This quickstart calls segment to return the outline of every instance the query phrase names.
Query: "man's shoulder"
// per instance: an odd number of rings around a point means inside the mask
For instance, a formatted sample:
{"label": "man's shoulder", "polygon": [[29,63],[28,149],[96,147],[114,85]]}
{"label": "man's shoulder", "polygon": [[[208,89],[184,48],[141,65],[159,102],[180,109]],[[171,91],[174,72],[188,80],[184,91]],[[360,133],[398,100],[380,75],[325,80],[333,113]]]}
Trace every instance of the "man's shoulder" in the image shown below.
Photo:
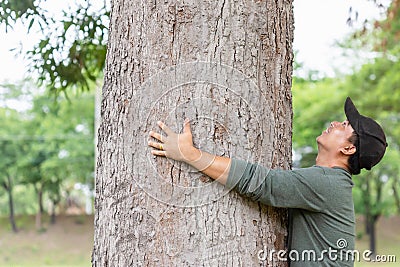
{"label": "man's shoulder", "polygon": [[327,173],[325,169],[322,167],[315,165],[313,166],[301,168],[296,168],[292,169],[292,172],[304,175],[305,174],[309,175],[310,174],[323,175]]}
{"label": "man's shoulder", "polygon": [[342,176],[342,175],[346,176],[351,177],[350,173],[343,169],[334,167],[333,168],[320,166],[316,165],[312,165],[314,166],[303,168],[293,169],[293,171],[298,173],[305,174],[328,175],[326,176]]}

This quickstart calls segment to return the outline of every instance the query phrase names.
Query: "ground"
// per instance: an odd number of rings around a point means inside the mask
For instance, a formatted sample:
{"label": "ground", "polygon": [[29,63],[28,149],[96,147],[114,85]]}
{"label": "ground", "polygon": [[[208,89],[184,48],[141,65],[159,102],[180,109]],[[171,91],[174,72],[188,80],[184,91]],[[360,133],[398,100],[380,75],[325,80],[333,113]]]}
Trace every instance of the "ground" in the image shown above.
{"label": "ground", "polygon": [[17,234],[12,233],[7,218],[0,218],[0,267],[37,267],[48,266],[55,267],[60,266],[83,267],[87,267],[91,266],[91,255],[93,240],[93,216],[61,216],[57,217],[56,224],[52,225],[48,223],[49,219],[44,217],[44,229],[40,231],[35,230],[35,216],[23,216],[17,218],[18,226],[21,228]]}
{"label": "ground", "polygon": [[[391,255],[396,255],[396,262],[388,263],[390,262],[382,263],[367,263],[364,261],[355,264],[355,267],[394,267],[400,265],[400,216],[387,218],[383,217],[379,219],[377,226],[377,254],[384,256]],[[356,249],[361,252],[368,250],[369,246],[368,236],[362,234],[362,238],[356,241]],[[362,219],[359,219],[357,225],[357,231],[360,235],[364,230],[364,224],[361,223]]]}
{"label": "ground", "polygon": [[[87,267],[91,266],[91,255],[93,240],[93,216],[88,216],[78,215],[76,216],[61,216],[57,217],[57,222],[53,225],[49,224],[49,219],[44,217],[44,229],[40,231],[35,230],[35,220],[34,216],[26,216],[18,217],[17,220],[20,230],[17,234],[11,233],[8,218],[0,218],[0,267],[67,267]],[[400,260],[400,216],[388,218],[381,218],[378,223],[378,254],[383,255],[396,255],[396,259],[397,263],[367,263],[363,261],[356,263],[355,267],[392,267],[399,266]],[[362,251],[368,248],[368,240],[367,236],[361,234],[363,226],[360,222],[357,226],[357,231],[361,239],[357,240],[356,245],[358,250]]]}

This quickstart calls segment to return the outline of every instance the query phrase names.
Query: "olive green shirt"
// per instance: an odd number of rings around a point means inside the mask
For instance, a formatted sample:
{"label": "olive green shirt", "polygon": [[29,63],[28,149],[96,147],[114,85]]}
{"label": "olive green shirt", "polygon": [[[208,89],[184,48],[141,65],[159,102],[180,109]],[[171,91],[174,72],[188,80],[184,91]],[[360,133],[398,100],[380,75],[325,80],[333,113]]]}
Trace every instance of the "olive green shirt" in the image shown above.
{"label": "olive green shirt", "polygon": [[355,220],[352,193],[353,184],[350,173],[341,168],[332,168],[316,166],[293,170],[280,170],[268,169],[261,166],[236,159],[232,159],[226,186],[235,190],[239,193],[264,204],[276,207],[290,208],[289,212],[288,243],[287,259],[292,267],[303,266],[353,266],[355,230]]}

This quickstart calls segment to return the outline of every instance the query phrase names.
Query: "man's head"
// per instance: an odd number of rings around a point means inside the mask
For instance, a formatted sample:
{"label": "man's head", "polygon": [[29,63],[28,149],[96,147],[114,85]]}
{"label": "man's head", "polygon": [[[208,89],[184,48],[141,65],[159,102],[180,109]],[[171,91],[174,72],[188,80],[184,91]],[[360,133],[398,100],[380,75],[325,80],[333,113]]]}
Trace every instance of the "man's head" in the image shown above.
{"label": "man's head", "polygon": [[348,159],[357,152],[356,144],[354,134],[354,130],[352,126],[347,119],[346,121],[340,122],[334,121],[330,123],[329,127],[323,131],[321,135],[316,138],[319,148],[319,153],[321,153],[328,156],[331,164],[335,164],[342,163],[345,165],[348,165]]}
{"label": "man's head", "polygon": [[328,128],[317,138],[319,149],[325,154],[329,155],[333,162],[338,161],[346,165],[352,174],[359,174],[362,168],[369,170],[381,160],[385,152],[387,144],[384,132],[377,122],[370,118],[364,116],[360,114],[349,97],[345,101],[345,111],[347,119],[343,122],[332,122]]}
{"label": "man's head", "polygon": [[344,108],[346,116],[357,135],[356,145],[357,151],[349,161],[352,166],[352,174],[359,174],[361,169],[365,168],[365,169],[369,170],[378,163],[380,162],[386,150],[387,144],[385,135],[383,130],[377,122],[370,118],[360,114],[350,98],[351,97],[347,97]]}

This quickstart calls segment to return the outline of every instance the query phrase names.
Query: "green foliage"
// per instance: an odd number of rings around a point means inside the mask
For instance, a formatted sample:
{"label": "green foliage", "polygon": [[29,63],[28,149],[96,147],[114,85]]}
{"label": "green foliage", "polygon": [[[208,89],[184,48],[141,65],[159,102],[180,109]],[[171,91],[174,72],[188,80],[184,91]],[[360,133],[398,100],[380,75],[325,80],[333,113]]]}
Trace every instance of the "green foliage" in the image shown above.
{"label": "green foliage", "polygon": [[[20,113],[8,107],[0,108],[0,118],[4,124],[0,131],[0,152],[4,160],[0,161],[0,174],[12,173],[15,186],[20,192],[24,186],[27,193],[31,187],[35,189],[37,194],[41,190],[45,195],[45,199],[55,204],[59,203],[65,190],[75,183],[81,183],[90,184],[93,189],[94,155],[94,98],[93,94],[79,96],[70,101],[59,95],[57,100],[49,99],[47,94],[39,94],[31,96],[33,103],[32,107]],[[36,201],[36,197],[32,200],[32,194],[27,194],[30,198],[22,200],[23,194],[15,192],[17,212],[21,212],[20,205],[26,207],[24,212],[32,212],[31,206],[22,204],[25,201]],[[0,203],[7,204],[6,199],[0,197]],[[14,85],[9,91],[18,90]],[[9,92],[6,90],[4,98],[6,99]],[[0,181],[4,181],[4,176],[0,176]],[[15,96],[15,92],[9,95]],[[2,208],[0,212],[5,212]]]}
{"label": "green foliage", "polygon": [[[389,145],[386,153],[381,163],[373,168],[370,172],[364,171],[359,175],[354,177],[355,187],[353,191],[356,211],[367,216],[376,216],[400,213],[400,199],[398,193],[400,189],[400,169],[398,165],[400,158],[400,87],[400,64],[399,59],[400,46],[397,41],[400,35],[400,17],[393,15],[399,12],[399,0],[394,0],[389,10],[387,18],[380,22],[375,22],[368,32],[367,27],[351,36],[358,39],[347,40],[346,47],[375,53],[375,57],[365,63],[351,75],[329,79],[314,80],[310,78],[306,79],[294,78],[293,83],[294,128],[293,133],[293,146],[297,154],[301,154],[302,159],[297,165],[302,166],[314,165],[316,152],[315,139],[320,132],[326,128],[328,122],[335,120],[340,121],[345,119],[343,108],[345,97],[350,95],[362,114],[374,118],[381,124],[385,131]],[[303,149],[309,146],[313,149]]]}
{"label": "green foliage", "polygon": [[[36,194],[33,188],[29,186],[19,183],[18,178],[21,178],[17,175],[14,180],[13,195],[14,202],[15,214],[35,214],[37,210]],[[5,194],[3,189],[0,189],[0,216],[4,216],[9,214],[8,198],[7,194]],[[21,221],[17,221],[17,225],[21,225]]]}
{"label": "green foliage", "polygon": [[12,135],[23,133],[23,129],[21,129],[21,120],[18,115],[17,111],[7,108],[0,108],[0,116],[2,119],[2,127],[0,127],[0,135],[4,137],[0,139],[0,150],[2,153],[2,159],[0,162],[0,171],[2,178],[6,173],[11,175],[16,171],[13,167],[18,158],[23,152],[23,147],[14,140],[3,136],[14,136]]}
{"label": "green foliage", "polygon": [[[39,16],[41,12],[35,4],[35,0],[21,0],[17,1],[9,0],[4,0],[0,2],[0,23],[5,23],[6,29],[11,26],[19,19],[28,19],[33,16]],[[32,20],[30,21],[28,29],[31,28],[34,21]]]}
{"label": "green foliage", "polygon": [[337,89],[338,79],[324,79],[316,82],[312,81],[308,82],[302,79],[294,78],[293,85],[293,95],[294,131],[293,135],[300,135],[303,137],[295,140],[294,145],[295,148],[315,144],[316,134],[322,132],[332,120],[344,120],[343,109],[343,98],[345,97],[345,93]]}
{"label": "green foliage", "polygon": [[[377,60],[374,64],[364,65],[361,71],[342,79],[324,79],[316,82],[312,81],[306,82],[295,78],[293,84],[294,127],[293,132],[293,147],[303,157],[298,166],[306,167],[315,164],[316,148],[315,138],[325,129],[330,121],[341,121],[345,119],[343,108],[344,100],[347,95],[352,97],[362,114],[372,117],[380,122],[386,133],[389,145],[386,155],[380,164],[373,168],[371,172],[363,172],[354,178],[356,184],[354,195],[356,211],[363,214],[367,204],[373,214],[392,214],[396,212],[393,191],[393,185],[399,187],[399,177],[400,171],[398,164],[400,159],[399,146],[400,135],[399,108],[395,103],[399,101],[397,94],[400,90],[392,91],[393,87],[380,85],[383,81],[387,85],[387,80],[397,79],[399,77],[384,77],[391,74],[390,70],[384,71],[385,67],[377,64],[382,61]],[[365,188],[367,181],[369,185],[368,192]],[[306,151],[304,147],[312,147]],[[367,196],[371,198],[365,200]]]}
{"label": "green foliage", "polygon": [[[385,19],[374,23],[370,31],[365,31],[355,35],[363,37],[362,49],[371,48],[376,54],[375,58],[362,66],[358,72],[348,78],[348,82],[353,87],[352,94],[361,99],[360,106],[366,115],[376,118],[381,124],[385,131],[389,145],[385,156],[379,166],[368,175],[369,179],[364,179],[358,182],[357,190],[360,190],[359,195],[364,205],[360,207],[359,212],[369,212],[371,216],[382,214],[387,214],[400,213],[400,199],[399,195],[400,187],[400,171],[398,164],[400,157],[400,105],[400,47],[399,43],[400,33],[400,0],[394,0],[391,4]],[[369,192],[365,191],[368,184]]]}
{"label": "green foliage", "polygon": [[292,90],[293,94],[293,147],[301,157],[300,162],[294,162],[295,166],[310,166],[315,164],[315,158],[317,154],[316,137],[320,135],[328,126],[331,121],[341,121],[345,120],[343,109],[343,102],[346,96],[346,92],[342,88],[343,79],[335,78],[326,78],[316,81],[310,76],[308,80],[302,78],[294,77]]}
{"label": "green foliage", "polygon": [[[104,6],[96,7],[89,1],[80,1],[81,4],[71,5],[66,9],[60,11],[60,14],[54,14],[45,9],[47,1],[17,0],[6,0],[0,3],[0,23],[6,24],[6,29],[13,26],[16,22],[21,22],[26,25],[28,34],[37,24],[40,28],[40,31],[43,37],[32,49],[26,52],[32,70],[36,71],[39,75],[38,79],[41,84],[45,84],[51,91],[57,94],[72,88],[86,90],[90,90],[90,83],[95,81],[101,76],[105,64],[107,31],[107,26],[109,19],[109,9],[103,1]],[[102,2],[96,2],[97,5]]]}

